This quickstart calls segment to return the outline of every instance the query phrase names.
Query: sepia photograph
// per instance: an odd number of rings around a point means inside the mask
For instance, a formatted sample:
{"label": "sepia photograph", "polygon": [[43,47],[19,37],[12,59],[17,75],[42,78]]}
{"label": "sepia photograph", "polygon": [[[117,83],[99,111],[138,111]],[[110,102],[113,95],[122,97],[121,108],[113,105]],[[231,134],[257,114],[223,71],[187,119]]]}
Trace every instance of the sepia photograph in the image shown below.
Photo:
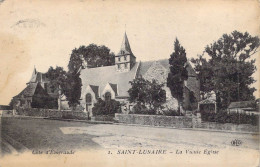
{"label": "sepia photograph", "polygon": [[58,0],[0,0],[0,167],[33,166],[57,166],[128,167],[147,166],[151,167],[166,166],[192,166],[205,167],[211,166],[258,167],[260,162],[259,144],[260,88],[259,76],[260,64],[260,1],[256,0],[164,0]]}

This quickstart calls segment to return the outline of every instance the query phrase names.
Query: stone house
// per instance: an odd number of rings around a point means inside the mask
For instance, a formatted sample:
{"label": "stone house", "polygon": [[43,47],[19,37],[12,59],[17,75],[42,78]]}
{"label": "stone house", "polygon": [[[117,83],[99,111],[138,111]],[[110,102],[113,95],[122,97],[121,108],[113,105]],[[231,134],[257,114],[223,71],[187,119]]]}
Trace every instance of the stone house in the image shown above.
{"label": "stone house", "polygon": [[[114,99],[125,105],[121,107],[124,113],[130,111],[133,105],[128,102],[128,91],[131,87],[129,82],[140,76],[148,80],[154,79],[161,83],[165,84],[164,89],[166,90],[166,94],[167,100],[164,106],[170,109],[177,109],[177,100],[173,98],[169,89],[166,85],[167,79],[168,74],[170,70],[169,67],[170,67],[168,59],[153,61],[140,62],[136,62],[136,58],[133,53],[130,46],[127,36],[125,32],[121,47],[118,53],[115,57],[115,65],[102,67],[90,68],[81,69],[80,73],[80,77],[82,81],[82,87],[80,104],[84,109],[84,111],[89,113],[92,117],[92,109],[98,98],[105,99]],[[185,82],[184,95],[184,101],[183,103],[185,107],[191,106],[190,95],[193,91],[197,103],[200,99],[199,88],[199,81],[196,74],[194,70],[189,62],[187,62],[186,66],[188,73],[188,78]],[[195,108],[197,107],[197,104],[194,104]]]}
{"label": "stone house", "polygon": [[[39,72],[34,68],[30,81],[27,84],[26,88],[19,93],[19,94],[13,97],[14,107],[13,105],[14,108],[18,107],[27,108],[54,108],[52,109],[58,108],[58,96],[59,98],[58,90],[56,89],[51,88],[49,82],[50,82],[46,75],[46,74]],[[67,102],[66,101],[61,104],[62,108],[63,109],[68,108]]]}

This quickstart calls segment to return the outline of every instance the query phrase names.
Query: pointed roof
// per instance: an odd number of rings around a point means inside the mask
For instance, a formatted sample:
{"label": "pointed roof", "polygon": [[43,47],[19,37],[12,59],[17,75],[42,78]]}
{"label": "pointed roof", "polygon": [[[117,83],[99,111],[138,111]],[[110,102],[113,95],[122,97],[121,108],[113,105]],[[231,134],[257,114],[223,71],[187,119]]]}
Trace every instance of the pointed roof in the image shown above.
{"label": "pointed roof", "polygon": [[41,96],[48,96],[47,92],[44,90],[40,84],[41,83],[31,83],[29,84],[28,84],[26,88],[16,96],[13,98],[21,98],[22,96],[27,97],[31,97],[35,95],[37,89],[39,90],[38,93],[40,92],[41,94]]}
{"label": "pointed roof", "polygon": [[40,82],[47,82],[48,80],[46,76],[47,75],[37,71],[35,67],[34,68],[30,81],[26,84]]}
{"label": "pointed roof", "polygon": [[31,78],[29,82],[36,82],[37,76],[37,72],[35,66],[34,67],[34,68]]}
{"label": "pointed roof", "polygon": [[119,53],[119,55],[122,51],[126,54],[132,54],[131,47],[130,46],[126,32],[125,32],[123,40],[121,46]]}
{"label": "pointed roof", "polygon": [[89,85],[91,89],[92,89],[95,94],[95,98],[98,98],[99,96],[99,86],[91,85]]}
{"label": "pointed roof", "polygon": [[116,97],[118,95],[117,88],[117,84],[115,84],[109,83],[110,87],[112,88],[115,93]]}

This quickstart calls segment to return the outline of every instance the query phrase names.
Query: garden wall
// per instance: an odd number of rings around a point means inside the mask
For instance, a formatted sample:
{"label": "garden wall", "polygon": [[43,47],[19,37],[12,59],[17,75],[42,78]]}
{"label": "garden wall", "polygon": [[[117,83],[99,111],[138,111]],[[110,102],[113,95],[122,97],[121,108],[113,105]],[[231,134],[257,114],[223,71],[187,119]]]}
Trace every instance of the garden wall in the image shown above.
{"label": "garden wall", "polygon": [[237,124],[225,123],[225,124],[213,122],[202,122],[200,117],[196,116],[189,116],[191,117],[183,116],[171,116],[151,115],[127,114],[120,114],[116,113],[115,115],[115,119],[120,123],[131,124],[148,125],[155,126],[161,126],[179,128],[190,128],[199,129],[218,130],[223,131],[244,132],[259,132],[258,127],[259,126],[255,126],[248,124]]}
{"label": "garden wall", "polygon": [[81,119],[79,118],[85,119],[83,118],[87,119],[88,117],[86,113],[77,111],[71,112],[73,111],[64,110],[60,111],[56,109],[47,109],[31,108],[27,109],[19,108],[16,110],[16,114],[26,116],[42,117],[53,118],[64,118],[71,119],[76,118]]}
{"label": "garden wall", "polygon": [[146,125],[157,126],[161,126],[179,128],[192,128],[192,119],[191,117],[177,116],[171,116],[153,115],[148,115],[130,114],[120,114],[116,113],[115,116],[115,121],[116,119],[119,123],[134,124]]}
{"label": "garden wall", "polygon": [[221,124],[223,123],[209,122],[202,122],[201,124],[197,124],[192,127],[195,128],[200,128],[204,129],[219,130],[225,131],[242,132],[259,132],[258,127],[259,126],[256,126],[248,124],[239,124],[225,123]]}

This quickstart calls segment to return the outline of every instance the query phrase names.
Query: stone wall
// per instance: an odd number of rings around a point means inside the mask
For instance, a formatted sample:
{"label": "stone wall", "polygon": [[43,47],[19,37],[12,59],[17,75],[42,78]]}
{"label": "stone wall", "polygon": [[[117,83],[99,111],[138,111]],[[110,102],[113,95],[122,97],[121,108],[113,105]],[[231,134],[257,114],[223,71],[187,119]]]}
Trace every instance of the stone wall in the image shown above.
{"label": "stone wall", "polygon": [[198,125],[193,127],[194,128],[199,128],[215,130],[229,131],[238,132],[259,132],[259,130],[258,126],[254,126],[249,124],[237,124],[227,123],[223,124],[214,122],[202,122],[202,123]]}
{"label": "stone wall", "polygon": [[239,124],[239,125],[228,123],[224,124],[213,122],[202,122],[200,117],[196,116],[190,116],[192,117],[184,116],[172,116],[150,115],[128,114],[122,114],[116,113],[115,116],[115,121],[116,119],[119,123],[132,124],[146,125],[155,126],[162,126],[166,127],[183,128],[205,129],[212,130],[226,131],[237,132],[252,132],[256,133],[260,131],[259,130],[258,126],[255,126],[247,124]]}
{"label": "stone wall", "polygon": [[115,116],[115,121],[116,119],[119,123],[134,124],[146,125],[157,126],[161,126],[179,128],[192,128],[192,119],[191,117],[177,116],[170,116],[152,115],[126,114],[120,114],[116,113]]}
{"label": "stone wall", "polygon": [[19,108],[16,110],[16,114],[19,115],[28,116],[39,117],[56,118],[85,118],[87,119],[88,117],[86,113],[82,112],[74,111],[74,112],[66,110],[66,111],[64,110],[60,111],[56,109],[45,109],[31,108],[27,109]]}

